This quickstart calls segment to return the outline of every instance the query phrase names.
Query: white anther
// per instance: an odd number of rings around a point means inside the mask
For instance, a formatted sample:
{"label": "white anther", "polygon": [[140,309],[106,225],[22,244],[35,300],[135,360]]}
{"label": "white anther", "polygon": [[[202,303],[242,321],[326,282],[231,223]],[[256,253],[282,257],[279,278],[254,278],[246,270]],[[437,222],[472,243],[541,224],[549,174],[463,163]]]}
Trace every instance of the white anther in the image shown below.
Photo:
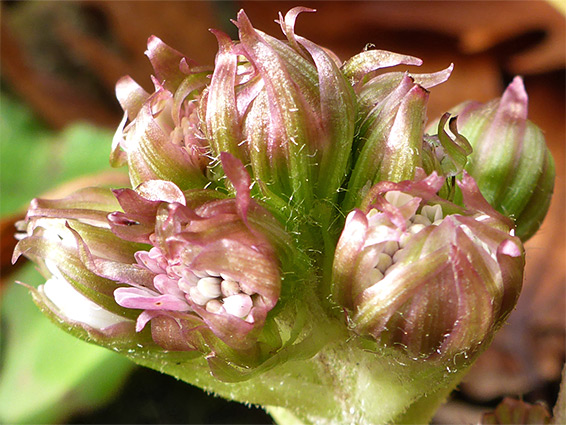
{"label": "white anther", "polygon": [[206,270],[206,272],[209,276],[216,277],[220,277],[221,275],[220,273],[209,270]]}
{"label": "white anther", "polygon": [[204,306],[211,298],[204,295],[200,292],[196,286],[195,287],[191,287],[189,291],[189,295],[193,301],[194,302],[199,305]]}
{"label": "white anther", "polygon": [[220,283],[221,285],[221,279],[214,277],[205,277],[207,278],[202,278],[198,281],[197,286],[198,289],[201,294],[211,299],[219,297],[221,294]]}
{"label": "white anther", "polygon": [[376,283],[383,279],[384,275],[383,274],[379,269],[375,268],[374,268],[369,272],[368,279],[368,283],[369,283],[367,287],[371,286]]}
{"label": "white anther", "polygon": [[425,225],[421,224],[415,224],[411,226],[410,226],[408,230],[411,234],[415,234],[419,232],[426,227]]}
{"label": "white anther", "polygon": [[413,199],[413,196],[407,194],[399,191],[390,191],[385,194],[385,199],[391,204],[397,207],[400,207],[404,205],[412,199]]}
{"label": "white anther", "polygon": [[378,269],[382,272],[386,272],[384,271],[392,264],[392,260],[390,256],[384,253],[380,253],[378,257],[378,261],[376,267]]}
{"label": "white anther", "polygon": [[239,285],[236,281],[228,279],[224,279],[226,280],[223,280],[220,286],[222,295],[224,297],[228,297],[234,295],[235,295],[241,292]]}
{"label": "white anther", "polygon": [[224,298],[224,308],[228,314],[230,314],[240,318],[243,318],[247,316],[251,310],[253,303],[251,297],[242,293],[234,295]]}
{"label": "white anther", "polygon": [[399,249],[399,243],[396,241],[389,241],[384,244],[383,250],[383,254],[384,253],[390,256],[393,256],[395,252]]}
{"label": "white anther", "polygon": [[440,220],[435,220],[433,223],[433,225],[438,226],[443,222],[443,219],[438,219]]}
{"label": "white anther", "polygon": [[431,222],[428,217],[425,216],[420,214],[418,214],[414,216],[413,223],[416,224],[421,224],[425,226],[427,226],[431,225]]}
{"label": "white anther", "polygon": [[220,313],[225,310],[224,309],[222,303],[218,300],[216,299],[212,299],[206,303],[206,307],[205,307],[208,312],[215,313]]}
{"label": "white anther", "polygon": [[392,259],[394,263],[397,263],[399,261],[403,254],[403,249],[399,249],[394,255]]}

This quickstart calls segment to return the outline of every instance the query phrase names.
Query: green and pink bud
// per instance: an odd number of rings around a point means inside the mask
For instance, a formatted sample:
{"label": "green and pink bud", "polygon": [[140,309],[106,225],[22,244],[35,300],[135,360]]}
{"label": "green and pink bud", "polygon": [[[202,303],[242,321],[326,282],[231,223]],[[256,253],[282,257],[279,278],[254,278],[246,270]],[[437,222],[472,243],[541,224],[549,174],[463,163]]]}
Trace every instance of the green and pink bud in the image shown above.
{"label": "green and pink bud", "polygon": [[201,121],[198,115],[198,105],[203,90],[209,82],[210,69],[198,66],[178,52],[166,45],[156,37],[150,37],[147,53],[156,74],[152,78],[155,90],[151,95],[128,76],[119,80],[116,86],[117,97],[125,113],[123,120],[114,137],[111,159],[112,166],[127,165],[133,187],[147,180],[170,180],[183,189],[204,188],[208,181],[207,173],[209,145],[201,130]]}
{"label": "green and pink bud", "polygon": [[481,195],[473,178],[464,173],[460,186],[466,207],[460,207],[439,197],[437,193],[443,186],[445,178],[434,173],[425,178],[421,170],[413,181],[382,182],[373,187],[362,204],[362,209],[356,209],[349,214],[336,250],[333,269],[332,288],[334,300],[345,309],[354,333],[371,336],[383,345],[401,348],[413,357],[449,359],[460,353],[470,356],[489,340],[515,306],[521,288],[524,253],[520,239],[515,236],[512,222],[494,210]]}
{"label": "green and pink bud", "polygon": [[311,9],[295,8],[279,21],[287,41],[279,40],[255,29],[244,12],[240,11],[236,24],[239,30],[239,42],[233,42],[222,32],[214,31],[219,43],[216,65],[206,97],[206,120],[207,134],[214,152],[229,152],[248,164],[264,196],[273,197],[308,208],[315,197],[324,198],[334,197],[347,172],[346,168],[354,132],[356,113],[354,92],[341,71],[336,57],[325,49],[294,33],[294,22],[299,13]]}
{"label": "green and pink bud", "polygon": [[517,227],[517,235],[524,241],[533,235],[540,226],[548,210],[554,185],[555,172],[554,161],[546,144],[543,133],[537,126],[527,119],[528,107],[528,97],[521,78],[516,76],[501,97],[483,105],[476,102],[465,103],[455,108],[453,113],[458,115],[457,122],[459,131],[469,142],[473,149],[465,168],[476,180],[482,194],[498,211],[514,220]]}
{"label": "green and pink bud", "polygon": [[41,264],[48,282],[36,291],[41,304],[62,320],[89,330],[93,327],[114,336],[117,325],[128,330],[128,339],[147,338],[142,330],[149,326],[153,341],[165,350],[197,351],[250,365],[258,359],[259,349],[257,343],[268,314],[278,301],[281,289],[281,265],[278,248],[284,251],[289,244],[286,234],[272,216],[249,197],[250,180],[241,163],[227,154],[222,154],[223,166],[237,192],[236,198],[227,198],[216,191],[202,190],[182,191],[172,182],[151,179],[134,190],[85,189],[61,201],[35,200],[28,213],[27,224],[14,256],[25,255]]}
{"label": "green and pink bud", "polygon": [[[346,209],[350,209],[358,204],[373,185],[381,181],[392,181],[397,182],[414,178],[415,169],[423,166],[425,152],[423,152],[424,138],[424,126],[426,119],[426,108],[429,94],[428,89],[445,81],[451,73],[452,65],[445,70],[431,74],[412,74],[397,72],[389,72],[374,77],[365,82],[357,82],[356,89],[358,95],[359,113],[353,168],[351,177],[349,181],[345,204]],[[400,57],[400,63],[407,64],[420,65],[420,60],[409,57]]]}

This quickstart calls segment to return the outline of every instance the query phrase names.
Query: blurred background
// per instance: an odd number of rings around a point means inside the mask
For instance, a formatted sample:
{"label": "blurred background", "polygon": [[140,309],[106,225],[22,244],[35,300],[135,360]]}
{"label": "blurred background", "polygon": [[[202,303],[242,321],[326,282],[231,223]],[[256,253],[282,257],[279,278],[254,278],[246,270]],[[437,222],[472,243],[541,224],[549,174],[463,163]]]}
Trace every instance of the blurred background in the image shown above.
{"label": "blurred background", "polygon": [[435,423],[477,423],[482,411],[493,409],[505,395],[554,406],[565,356],[566,301],[565,170],[566,112],[565,103],[566,27],[564,2],[528,1],[378,1],[366,2],[186,1],[87,1],[1,1],[0,112],[0,188],[1,276],[0,423],[271,423],[270,418],[260,410],[220,400],[167,376],[136,367],[119,356],[68,337],[39,314],[24,288],[13,282],[42,283],[32,266],[20,260],[15,267],[10,266],[15,221],[22,218],[29,199],[40,195],[64,193],[72,188],[89,184],[126,184],[123,173],[109,171],[108,158],[113,131],[123,115],[114,95],[114,82],[127,73],[148,90],[152,90],[149,60],[143,55],[148,37],[153,34],[201,64],[213,64],[217,45],[208,28],[220,28],[236,39],[236,29],[229,21],[243,7],[256,28],[280,37],[276,14],[299,4],[317,9],[316,15],[300,15],[295,32],[335,51],[344,60],[361,51],[368,42],[378,48],[418,56],[425,61],[419,72],[439,71],[454,62],[455,68],[449,81],[432,89],[428,113],[431,120],[463,100],[486,101],[499,96],[514,75],[523,75],[530,100],[529,118],[543,129],[557,165],[556,192],[543,228],[526,244],[527,266],[524,288],[518,307],[487,352],[483,354],[448,403],[436,414]]}

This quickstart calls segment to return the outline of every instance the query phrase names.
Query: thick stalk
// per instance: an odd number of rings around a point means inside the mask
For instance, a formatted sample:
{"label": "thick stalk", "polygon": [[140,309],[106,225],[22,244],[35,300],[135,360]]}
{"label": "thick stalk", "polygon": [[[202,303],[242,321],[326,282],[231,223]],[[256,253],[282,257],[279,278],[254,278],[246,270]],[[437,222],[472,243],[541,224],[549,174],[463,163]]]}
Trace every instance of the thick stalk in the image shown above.
{"label": "thick stalk", "polygon": [[314,357],[301,360],[287,360],[268,370],[243,382],[233,383],[219,381],[212,376],[205,360],[201,358],[185,362],[174,362],[169,359],[159,362],[155,358],[133,357],[136,362],[157,369],[230,400],[265,406],[279,425],[318,424],[380,424],[403,423],[428,423],[435,409],[445,398],[461,378],[462,370],[457,372],[423,361],[411,360],[394,349],[381,350],[379,353],[368,351],[361,346],[360,341],[347,339],[334,322],[330,328],[334,330],[324,335],[313,336],[314,344],[327,343]]}

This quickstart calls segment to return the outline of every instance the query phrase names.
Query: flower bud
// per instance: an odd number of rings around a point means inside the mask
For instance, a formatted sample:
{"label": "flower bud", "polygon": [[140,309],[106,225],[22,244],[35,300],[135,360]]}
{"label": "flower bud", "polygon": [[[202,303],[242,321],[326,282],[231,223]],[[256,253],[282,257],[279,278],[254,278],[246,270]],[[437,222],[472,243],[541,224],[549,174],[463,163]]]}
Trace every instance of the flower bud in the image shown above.
{"label": "flower bud", "polygon": [[[359,113],[355,162],[349,183],[345,204],[347,210],[358,204],[370,187],[380,181],[399,181],[413,178],[416,167],[422,167],[423,128],[426,117],[426,104],[428,100],[428,93],[427,89],[443,82],[450,76],[451,66],[445,70],[432,74],[410,75],[406,73],[390,72],[375,77],[364,83],[360,82],[357,87],[359,107]],[[402,63],[413,63],[406,59]]]}
{"label": "flower bud", "polygon": [[297,14],[310,9],[294,8],[279,22],[287,38],[286,42],[278,40],[253,28],[246,14],[242,10],[238,15],[239,42],[233,42],[223,33],[214,31],[220,46],[215,68],[206,98],[206,113],[207,135],[215,152],[229,152],[251,166],[254,178],[259,181],[264,195],[281,199],[308,208],[314,197],[327,198],[335,195],[345,176],[354,131],[355,113],[355,97],[352,89],[341,72],[335,56],[308,40],[294,34],[294,24]]}
{"label": "flower bud", "polygon": [[[164,199],[163,191],[152,189],[147,193],[126,189],[115,193],[125,212],[111,214],[109,218],[114,231],[126,240],[146,240],[151,246],[135,253],[136,265],[151,277],[144,285],[118,273],[110,277],[129,286],[117,288],[114,293],[116,302],[123,307],[141,310],[136,329],[140,332],[150,320],[154,340],[166,349],[203,349],[199,327],[205,326],[231,348],[243,350],[253,347],[269,311],[276,305],[280,290],[279,262],[274,248],[267,238],[250,224],[252,217],[262,220],[264,212],[255,204],[249,205],[248,214],[244,217],[237,199],[209,199],[195,208],[190,208],[191,198]],[[137,207],[145,203],[148,209],[155,209],[151,222],[142,222]],[[151,233],[141,232],[142,226],[151,229]],[[263,221],[261,225],[271,226],[273,222]],[[141,186],[143,192],[149,188]]]}
{"label": "flower bud", "polygon": [[462,191],[466,208],[460,207],[435,195],[444,183],[444,178],[434,173],[425,178],[418,176],[414,181],[382,182],[373,187],[364,203],[363,210],[357,209],[350,213],[337,246],[333,269],[332,291],[335,301],[347,310],[353,330],[358,334],[371,336],[383,344],[401,348],[413,357],[442,358],[450,359],[458,353],[471,354],[484,342],[489,340],[514,307],[522,284],[523,250],[520,240],[514,236],[512,223],[493,209],[481,196],[473,179],[465,173],[459,185]]}
{"label": "flower bud", "polygon": [[284,231],[270,214],[249,198],[249,178],[240,162],[227,155],[223,155],[223,166],[237,191],[237,198],[226,198],[217,192],[206,190],[182,191],[172,182],[151,180],[141,184],[136,190],[122,189],[113,191],[91,188],[80,191],[68,198],[55,201],[35,200],[28,214],[27,233],[18,244],[14,257],[24,254],[45,266],[48,280],[39,291],[46,305],[65,321],[80,322],[88,327],[101,328],[128,321],[130,338],[136,338],[134,330],[139,333],[150,323],[152,340],[166,350],[199,351],[250,365],[259,354],[257,342],[268,313],[278,301],[281,283],[279,258],[274,243],[285,249],[289,242]]}
{"label": "flower bud", "polygon": [[368,112],[360,126],[360,137],[363,141],[359,148],[360,152],[355,163],[348,189],[346,205],[351,208],[372,185],[382,180],[399,181],[412,178],[416,167],[421,166],[421,148],[423,137],[423,128],[428,97],[428,92],[422,87],[414,83],[410,76],[405,76],[395,88],[384,98],[375,104],[372,110]]}
{"label": "flower bud", "polygon": [[534,234],[541,224],[548,210],[554,185],[555,171],[553,158],[546,145],[543,133],[537,126],[527,119],[528,99],[521,77],[516,77],[500,98],[483,105],[471,102],[455,108],[454,113],[458,114],[457,124],[460,134],[467,138],[473,149],[465,169],[475,178],[483,196],[500,212],[514,220],[517,227],[517,235],[524,241]]}
{"label": "flower bud", "polygon": [[117,82],[116,93],[125,115],[114,137],[111,159],[112,166],[128,165],[132,185],[136,186],[145,181],[158,179],[171,180],[183,189],[204,187],[208,181],[206,175],[208,143],[202,134],[198,114],[198,102],[202,92],[208,83],[211,70],[196,66],[180,53],[169,47],[156,37],[150,37],[147,53],[156,74],[152,79],[155,87],[154,93],[150,95],[129,77],[124,77]]}

